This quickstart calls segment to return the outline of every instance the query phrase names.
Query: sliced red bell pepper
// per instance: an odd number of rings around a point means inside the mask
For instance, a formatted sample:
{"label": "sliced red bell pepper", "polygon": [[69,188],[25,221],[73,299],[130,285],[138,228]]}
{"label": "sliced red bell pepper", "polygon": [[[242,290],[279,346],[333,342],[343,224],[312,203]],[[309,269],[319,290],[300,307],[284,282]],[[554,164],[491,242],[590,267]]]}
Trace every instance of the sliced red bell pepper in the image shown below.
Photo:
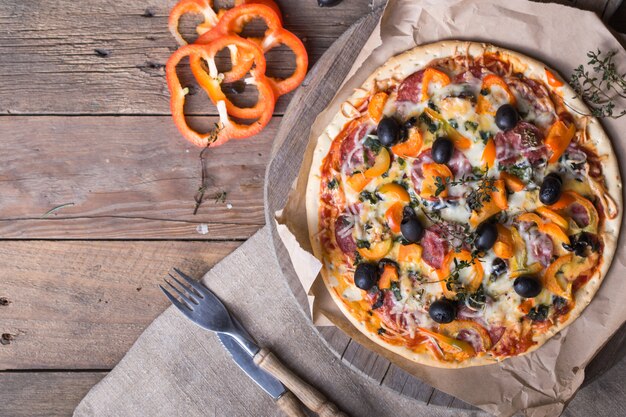
{"label": "sliced red bell pepper", "polygon": [[[247,22],[257,18],[263,19],[268,27],[263,38],[259,42],[264,52],[268,51],[281,44],[291,48],[296,58],[296,68],[293,74],[285,79],[270,78],[273,85],[276,97],[285,94],[298,87],[306,75],[308,64],[308,56],[305,48],[299,38],[282,27],[279,15],[269,6],[262,4],[255,4],[250,3],[238,6],[226,12],[221,18],[216,27],[196,40],[198,44],[208,43],[226,34],[239,34]],[[242,78],[249,70],[251,66],[251,61],[237,58],[237,64],[233,64],[231,70],[224,73],[224,82],[231,82]],[[202,69],[200,64],[194,59],[191,65],[194,72]]]}
{"label": "sliced red bell pepper", "polygon": [[[181,36],[178,28],[181,17],[186,14],[200,14],[204,17],[204,21],[196,26],[197,35],[202,35],[214,28],[224,13],[226,9],[219,9],[217,13],[213,8],[213,0],[180,0],[172,9],[169,16],[168,25],[170,31],[180,45],[185,45],[189,43]],[[248,3],[254,3],[266,5],[274,10],[279,17],[281,16],[279,8],[273,0],[235,0],[234,7]]]}
{"label": "sliced red bell pepper", "polygon": [[[176,51],[169,59],[166,66],[166,76],[171,96],[171,111],[176,125],[185,138],[196,145],[201,147],[221,145],[231,139],[238,139],[252,136],[261,131],[271,119],[275,103],[275,99],[272,87],[264,74],[265,70],[265,61],[262,50],[256,44],[238,36],[230,36],[222,37],[206,45],[187,45]],[[184,116],[184,110],[185,96],[189,91],[182,87],[176,73],[176,66],[185,56],[196,55],[204,59],[209,63],[214,62],[215,56],[218,52],[228,46],[234,46],[253,53],[255,57],[255,67],[251,70],[252,78],[251,83],[255,84],[259,92],[259,102],[264,103],[263,112],[257,120],[249,125],[240,124],[231,120],[228,115],[224,98],[220,86],[220,80],[216,75],[208,78],[206,87],[209,95],[216,98],[216,103],[220,117],[220,123],[216,130],[205,133],[196,132],[188,126]]]}

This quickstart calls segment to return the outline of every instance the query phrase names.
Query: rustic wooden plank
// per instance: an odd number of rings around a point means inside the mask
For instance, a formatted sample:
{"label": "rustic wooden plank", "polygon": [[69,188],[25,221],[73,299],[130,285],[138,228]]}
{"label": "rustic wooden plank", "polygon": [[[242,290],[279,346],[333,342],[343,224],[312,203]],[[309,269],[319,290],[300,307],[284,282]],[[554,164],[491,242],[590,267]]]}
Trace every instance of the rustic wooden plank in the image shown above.
{"label": "rustic wooden plank", "polygon": [[388,371],[391,364],[388,360],[379,355],[372,354],[372,352],[354,341],[352,341],[347,347],[343,354],[342,359],[352,366],[362,372],[370,378],[380,383],[381,383],[383,379]]}
{"label": "rustic wooden plank", "polygon": [[3,301],[0,305],[0,348],[0,369],[110,369],[118,362],[147,325],[164,310],[168,303],[157,286],[167,274],[171,267],[176,266],[195,276],[200,276],[238,246],[239,242],[117,242],[82,242],[4,241],[0,247],[0,297]]}
{"label": "rustic wooden plank", "polygon": [[[110,117],[0,116],[3,152],[0,158],[0,238],[105,239],[246,239],[264,223],[263,202],[263,178],[271,144],[281,118],[275,118],[263,132],[252,139],[231,142],[211,150],[207,157],[207,171],[209,182],[205,202],[194,217],[194,196],[201,182],[200,150],[182,139],[169,116],[149,117]],[[193,124],[206,125],[215,122],[216,118],[200,117],[190,119]],[[74,203],[47,216],[41,217],[50,209],[66,203]],[[215,195],[222,191],[228,193],[224,202],[215,202]],[[204,224],[208,229],[197,229]]]}
{"label": "rustic wooden plank", "polygon": [[[0,71],[3,75],[3,81],[0,85],[0,113],[59,114],[169,114],[168,96],[163,65],[177,45],[167,30],[167,16],[175,0],[129,0],[125,1],[93,0],[86,3],[72,0],[5,0],[0,3]],[[285,18],[285,27],[303,39],[312,65],[332,43],[356,20],[371,9],[370,2],[359,0],[344,0],[339,6],[332,8],[319,8],[314,0],[301,1],[277,0]],[[272,52],[268,57],[271,75],[288,75],[293,67],[293,54],[281,48]],[[204,94],[195,94],[189,98],[188,111],[193,114],[216,114],[214,108],[207,106]],[[277,113],[284,111],[289,100],[285,97],[278,101]],[[255,98],[254,91],[247,93],[243,103],[249,103]],[[190,80],[189,72],[181,71],[183,81]]]}
{"label": "rustic wooden plank", "polygon": [[395,365],[392,365],[383,380],[381,385],[385,386],[404,395],[418,400],[425,403],[430,399],[435,389],[429,385],[417,379]]}
{"label": "rustic wooden plank", "polygon": [[107,372],[83,372],[79,373],[61,372],[34,372],[32,373],[0,373],[0,415],[9,417],[60,417],[71,416],[75,407],[91,388],[105,376]]}

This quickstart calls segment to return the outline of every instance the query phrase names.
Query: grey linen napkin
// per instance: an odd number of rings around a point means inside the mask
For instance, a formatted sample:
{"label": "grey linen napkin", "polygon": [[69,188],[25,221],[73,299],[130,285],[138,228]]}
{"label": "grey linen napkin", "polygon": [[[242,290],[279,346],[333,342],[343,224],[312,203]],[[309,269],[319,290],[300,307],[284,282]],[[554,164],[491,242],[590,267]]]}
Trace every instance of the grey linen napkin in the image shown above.
{"label": "grey linen napkin", "polygon": [[[280,412],[270,398],[241,372],[223,349],[214,335],[195,326],[172,307],[168,309],[149,326],[114,370],[91,390],[75,410],[74,417],[97,416],[133,417],[184,416],[281,416]],[[361,376],[343,364],[324,344],[309,321],[301,311],[283,279],[271,245],[269,230],[266,226],[206,274],[203,280],[229,307],[261,345],[269,347],[289,366],[307,381],[313,384],[353,417],[380,416],[483,416],[483,412],[463,412],[420,403],[402,396]],[[623,361],[598,381],[582,391],[564,413],[570,416],[588,416],[594,408],[604,409],[611,415],[626,415],[626,410],[620,400],[626,393],[626,386],[620,382],[626,374],[626,361]]]}

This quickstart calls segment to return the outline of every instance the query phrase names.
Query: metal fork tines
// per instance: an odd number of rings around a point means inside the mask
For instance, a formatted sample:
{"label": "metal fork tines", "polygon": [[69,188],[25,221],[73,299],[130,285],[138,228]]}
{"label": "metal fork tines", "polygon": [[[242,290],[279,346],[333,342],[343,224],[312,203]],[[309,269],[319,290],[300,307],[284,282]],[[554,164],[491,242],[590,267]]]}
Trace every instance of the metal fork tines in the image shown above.
{"label": "metal fork tines", "polygon": [[175,285],[166,278],[165,281],[173,293],[162,285],[158,285],[172,303],[176,307],[188,318],[201,327],[219,333],[227,334],[235,338],[240,345],[253,356],[258,352],[259,348],[245,329],[232,318],[224,305],[214,293],[201,283],[196,281],[176,268],[172,268],[177,276],[181,278],[184,283],[171,273],[167,275],[178,285]]}

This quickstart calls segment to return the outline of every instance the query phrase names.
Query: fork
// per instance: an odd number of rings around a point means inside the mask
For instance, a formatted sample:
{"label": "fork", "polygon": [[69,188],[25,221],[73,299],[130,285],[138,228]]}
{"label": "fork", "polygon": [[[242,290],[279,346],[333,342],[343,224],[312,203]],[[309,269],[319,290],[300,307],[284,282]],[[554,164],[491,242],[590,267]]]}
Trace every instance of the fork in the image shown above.
{"label": "fork", "polygon": [[279,380],[308,408],[322,417],[349,417],[322,394],[299,377],[288,368],[271,352],[265,348],[260,348],[249,334],[237,320],[232,317],[227,309],[218,297],[208,288],[177,269],[173,268],[176,273],[186,283],[182,282],[169,272],[168,276],[180,287],[174,285],[165,278],[165,282],[178,296],[180,300],[160,284],[161,289],[175,307],[194,323],[208,330],[233,337],[254,360],[256,364]]}

